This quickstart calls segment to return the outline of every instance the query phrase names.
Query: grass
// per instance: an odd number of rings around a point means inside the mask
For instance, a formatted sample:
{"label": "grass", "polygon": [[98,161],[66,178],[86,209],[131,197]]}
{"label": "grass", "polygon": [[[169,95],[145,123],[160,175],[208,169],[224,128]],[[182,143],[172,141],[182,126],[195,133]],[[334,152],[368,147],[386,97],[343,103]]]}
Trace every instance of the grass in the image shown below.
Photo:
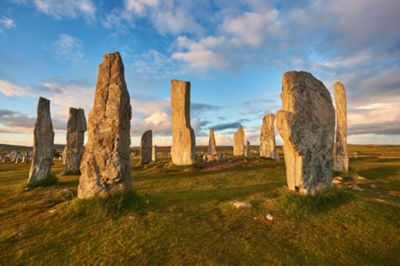
{"label": "grass", "polygon": [[[110,197],[79,201],[75,199],[69,200],[63,196],[64,190],[71,190],[75,196],[79,176],[63,175],[63,167],[59,161],[55,162],[52,174],[59,177],[56,185],[34,188],[24,191],[19,188],[26,180],[29,170],[29,165],[0,164],[0,265],[18,265],[22,264],[57,265],[103,264],[112,265],[281,265],[400,265],[400,159],[372,158],[350,158],[351,172],[334,174],[344,177],[343,184],[312,197],[301,197],[288,192],[286,186],[284,163],[254,158],[247,161],[235,161],[206,165],[200,164],[193,167],[174,167],[169,165],[167,157],[156,163],[142,166],[135,159],[132,172],[134,192],[112,194]],[[236,200],[250,202],[253,207],[249,209],[235,209],[232,204]],[[358,174],[368,179],[361,182],[352,177]],[[350,186],[357,183],[363,191],[353,190]],[[369,152],[368,147],[356,147]],[[274,217],[272,221],[266,218],[268,214]]]}

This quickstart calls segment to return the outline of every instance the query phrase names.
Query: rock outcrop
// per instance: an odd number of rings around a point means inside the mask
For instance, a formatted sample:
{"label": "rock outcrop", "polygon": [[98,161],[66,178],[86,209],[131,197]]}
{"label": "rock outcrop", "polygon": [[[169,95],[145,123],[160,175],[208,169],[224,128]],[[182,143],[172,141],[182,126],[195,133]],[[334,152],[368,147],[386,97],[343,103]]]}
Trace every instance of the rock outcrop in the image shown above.
{"label": "rock outcrop", "polygon": [[275,160],[279,160],[279,154],[276,152],[275,147],[275,132],[274,128],[275,116],[274,114],[266,114],[263,119],[263,123],[261,128],[260,139],[260,157],[269,158],[271,158]]}
{"label": "rock outcrop", "polygon": [[152,159],[152,130],[148,130],[144,132],[141,139],[140,154],[140,160],[141,164],[145,164],[149,163]]}
{"label": "rock outcrop", "polygon": [[339,82],[334,83],[334,91],[336,106],[336,139],[334,155],[334,169],[339,172],[348,171],[349,165],[349,160],[347,150],[347,106],[346,93],[345,86]]}
{"label": "rock outcrop", "polygon": [[172,140],[171,155],[172,163],[176,165],[191,165],[195,163],[196,156],[195,143],[195,135],[190,123],[190,82],[173,80],[171,82],[171,114]]}
{"label": "rock outcrop", "polygon": [[54,134],[50,111],[50,100],[40,97],[37,108],[37,116],[34,127],[34,131],[33,150],[31,166],[28,180],[29,184],[33,185],[37,182],[42,181],[49,178],[50,174],[53,157]]}
{"label": "rock outcrop", "polygon": [[282,100],[282,110],[277,113],[277,128],[284,142],[284,152],[287,175],[287,180],[289,189],[303,194],[314,194],[323,188],[330,187],[332,182],[332,153],[334,141],[335,115],[331,97],[328,91],[322,82],[313,77],[310,73],[292,71],[284,74],[282,92],[281,96]]}
{"label": "rock outcrop", "polygon": [[82,174],[79,181],[78,194],[78,198],[88,198],[106,195],[111,192],[118,191],[123,191],[131,189],[130,139],[130,128],[131,112],[130,97],[127,88],[124,75],[124,66],[120,54],[116,52],[104,55],[103,62],[99,65],[94,104],[88,118],[88,139],[80,169]]}
{"label": "rock outcrop", "polygon": [[245,144],[244,145],[245,139],[245,134],[244,130],[242,126],[240,126],[238,130],[234,133],[234,139],[233,152],[233,156],[244,156]]}
{"label": "rock outcrop", "polygon": [[80,174],[80,165],[84,150],[84,136],[87,129],[85,114],[83,109],[71,108],[69,110],[69,119],[67,125],[67,141],[66,146],[63,153],[64,168],[65,174]]}

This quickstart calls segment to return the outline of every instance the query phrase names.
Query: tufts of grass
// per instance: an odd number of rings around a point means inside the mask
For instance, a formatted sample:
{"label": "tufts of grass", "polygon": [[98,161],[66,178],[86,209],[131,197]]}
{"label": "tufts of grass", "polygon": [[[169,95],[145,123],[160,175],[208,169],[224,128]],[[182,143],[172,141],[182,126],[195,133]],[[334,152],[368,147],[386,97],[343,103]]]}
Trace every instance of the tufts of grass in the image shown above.
{"label": "tufts of grass", "polygon": [[137,212],[141,214],[145,213],[144,203],[142,199],[135,192],[131,191],[124,192],[114,192],[107,196],[92,198],[94,199],[87,199],[81,200],[75,199],[70,203],[65,212],[66,217],[85,218],[95,220],[102,220],[111,218],[115,220],[120,218],[124,215],[131,211]]}
{"label": "tufts of grass", "polygon": [[287,191],[283,192],[283,196],[277,199],[279,208],[289,216],[302,217],[308,215],[315,215],[322,214],[330,210],[335,209],[349,202],[354,198],[353,194],[341,189],[336,188],[332,188],[323,191],[313,196],[309,195],[305,196],[296,194],[292,192]]}
{"label": "tufts of grass", "polygon": [[30,188],[41,187],[47,187],[56,185],[58,182],[58,178],[56,176],[52,175],[51,174],[48,178],[41,180],[38,181],[33,183],[29,183],[24,186]]}

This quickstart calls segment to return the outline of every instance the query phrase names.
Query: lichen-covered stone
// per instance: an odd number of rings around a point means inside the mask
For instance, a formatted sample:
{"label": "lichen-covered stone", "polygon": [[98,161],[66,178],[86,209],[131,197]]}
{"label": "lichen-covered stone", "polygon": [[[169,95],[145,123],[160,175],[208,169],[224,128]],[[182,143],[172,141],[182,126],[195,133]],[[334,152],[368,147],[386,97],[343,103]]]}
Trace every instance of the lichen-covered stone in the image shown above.
{"label": "lichen-covered stone", "polygon": [[172,140],[171,155],[172,163],[176,165],[191,165],[195,163],[196,156],[195,143],[195,135],[190,123],[190,82],[173,80],[171,82],[171,114]]}
{"label": "lichen-covered stone", "polygon": [[31,166],[28,180],[29,184],[33,184],[37,182],[42,181],[49,178],[50,174],[53,157],[54,134],[50,111],[50,100],[40,97],[37,108],[37,116],[34,127],[34,131],[33,152]]}
{"label": "lichen-covered stone", "polygon": [[335,154],[334,163],[334,169],[339,172],[348,171],[349,165],[349,160],[347,150],[347,106],[346,93],[345,86],[339,82],[334,83],[334,91],[336,106],[336,138],[335,149],[334,156]]}
{"label": "lichen-covered stone", "polygon": [[313,194],[323,188],[330,187],[332,182],[332,153],[334,141],[335,115],[331,97],[328,91],[322,82],[313,77],[310,73],[290,71],[284,74],[282,92],[281,96],[282,100],[282,110],[277,113],[277,128],[284,142],[284,152],[286,167],[288,185],[289,189],[303,194]]}
{"label": "lichen-covered stone", "polygon": [[84,136],[87,129],[85,114],[83,109],[71,108],[69,110],[69,119],[67,125],[67,141],[65,149],[64,149],[62,158],[63,158],[65,173],[68,174],[80,174],[80,165],[84,150]]}
{"label": "lichen-covered stone", "polygon": [[216,144],[214,133],[214,129],[212,128],[210,128],[209,131],[209,138],[208,151],[208,155],[217,155]]}
{"label": "lichen-covered stone", "polygon": [[140,154],[140,161],[142,164],[146,164],[150,162],[152,159],[152,130],[148,130],[144,132],[141,139]]}
{"label": "lichen-covered stone", "polygon": [[88,198],[105,195],[114,191],[123,191],[131,189],[130,138],[130,128],[131,112],[130,97],[127,88],[124,75],[124,66],[120,54],[116,52],[104,56],[103,62],[99,65],[94,104],[88,118],[88,140],[85,149],[80,169],[82,174],[80,178],[78,190],[78,198]]}
{"label": "lichen-covered stone", "polygon": [[275,160],[279,160],[279,154],[276,152],[275,147],[275,132],[274,128],[275,116],[274,114],[266,114],[263,119],[263,123],[261,128],[260,139],[260,157],[269,158],[271,158]]}
{"label": "lichen-covered stone", "polygon": [[233,156],[244,156],[244,152],[245,146],[244,147],[245,138],[245,134],[244,130],[242,126],[240,126],[238,130],[234,133],[234,141],[233,152]]}

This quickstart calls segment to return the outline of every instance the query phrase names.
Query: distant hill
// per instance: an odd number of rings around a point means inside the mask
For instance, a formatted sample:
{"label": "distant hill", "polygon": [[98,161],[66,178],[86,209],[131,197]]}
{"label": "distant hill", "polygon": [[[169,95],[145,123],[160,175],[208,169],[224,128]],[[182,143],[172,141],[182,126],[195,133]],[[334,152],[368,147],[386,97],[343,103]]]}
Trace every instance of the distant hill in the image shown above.
{"label": "distant hill", "polygon": [[[4,144],[0,144],[0,151],[10,151],[14,150],[19,151],[31,151],[32,149],[32,147],[30,146],[14,145]],[[64,149],[65,145],[61,144],[55,144],[54,147],[56,150],[60,150]]]}

